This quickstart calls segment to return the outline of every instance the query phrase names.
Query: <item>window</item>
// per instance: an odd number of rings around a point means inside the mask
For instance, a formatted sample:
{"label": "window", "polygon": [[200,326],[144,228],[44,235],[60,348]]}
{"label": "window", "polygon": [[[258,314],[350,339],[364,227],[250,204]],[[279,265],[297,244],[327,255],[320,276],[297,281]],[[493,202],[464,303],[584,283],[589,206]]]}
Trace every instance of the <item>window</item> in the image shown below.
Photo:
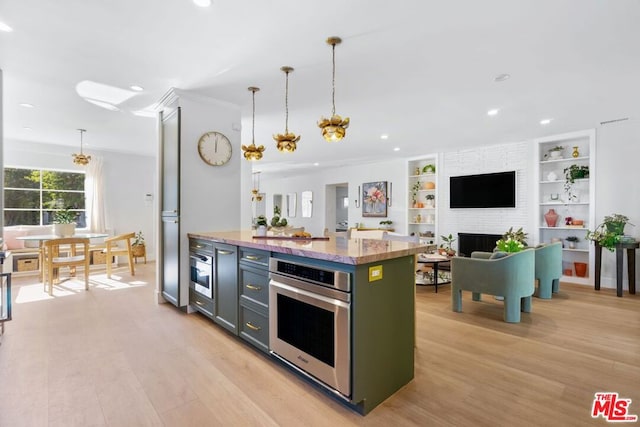
{"label": "window", "polygon": [[70,209],[77,214],[77,227],[82,228],[86,226],[85,211],[85,195],[84,186],[85,174],[81,172],[70,172],[40,169],[13,168],[7,167],[4,171],[4,226],[23,225],[47,225],[53,223],[55,212],[62,209]]}

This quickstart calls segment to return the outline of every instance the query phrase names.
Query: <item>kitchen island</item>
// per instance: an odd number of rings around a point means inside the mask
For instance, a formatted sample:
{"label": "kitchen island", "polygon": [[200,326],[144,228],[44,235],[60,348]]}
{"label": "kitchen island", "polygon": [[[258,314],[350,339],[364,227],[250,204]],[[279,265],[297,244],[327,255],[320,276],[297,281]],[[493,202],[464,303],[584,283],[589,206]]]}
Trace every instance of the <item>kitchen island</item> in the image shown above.
{"label": "kitchen island", "polygon": [[[212,296],[210,300],[190,291],[194,298],[194,307],[222,326],[314,382],[359,413],[366,414],[414,378],[415,316],[415,254],[424,251],[425,246],[404,242],[369,239],[333,238],[326,240],[255,238],[251,231],[188,233],[193,246],[208,246],[213,247]],[[233,261],[238,266],[231,269]]]}

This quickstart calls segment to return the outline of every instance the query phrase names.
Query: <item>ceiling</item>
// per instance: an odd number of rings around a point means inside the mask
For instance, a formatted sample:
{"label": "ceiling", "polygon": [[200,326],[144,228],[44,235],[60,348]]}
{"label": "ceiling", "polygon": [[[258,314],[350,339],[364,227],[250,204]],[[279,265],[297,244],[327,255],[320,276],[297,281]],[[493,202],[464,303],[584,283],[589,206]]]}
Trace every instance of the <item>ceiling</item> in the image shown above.
{"label": "ceiling", "polygon": [[[275,0],[214,0],[211,8],[196,7],[191,0],[73,0],[47,1],[25,0],[0,2],[0,20],[13,28],[13,32],[0,32],[0,66],[4,74],[4,138],[10,141],[31,141],[78,147],[78,127],[87,129],[84,140],[90,153],[92,149],[155,154],[155,118],[137,116],[131,112],[150,109],[170,87],[192,91],[239,105],[242,109],[243,144],[251,143],[251,85],[262,88],[256,95],[255,141],[268,147],[263,160],[255,168],[262,170],[311,167],[316,161],[322,166],[419,155],[481,145],[505,143],[599,126],[601,122],[640,115],[640,2],[636,0],[457,0],[441,1],[409,0],[326,0],[318,2]],[[343,142],[325,143],[315,122],[331,113],[331,48],[324,42],[328,36],[340,36],[344,42],[336,48],[336,112],[352,120]],[[85,101],[76,91],[83,80],[123,89],[130,98],[117,104],[119,111],[110,111]],[[296,153],[278,153],[271,135],[284,132],[284,75],[279,68],[285,64],[295,68],[289,83],[289,130],[302,135]],[[512,77],[499,83],[493,79],[505,72]],[[130,92],[133,83],[145,88],[141,93]],[[488,109],[499,108],[497,116],[487,116]],[[553,120],[544,127],[539,122],[547,117]],[[19,103],[32,103],[34,108],[19,107]]]}

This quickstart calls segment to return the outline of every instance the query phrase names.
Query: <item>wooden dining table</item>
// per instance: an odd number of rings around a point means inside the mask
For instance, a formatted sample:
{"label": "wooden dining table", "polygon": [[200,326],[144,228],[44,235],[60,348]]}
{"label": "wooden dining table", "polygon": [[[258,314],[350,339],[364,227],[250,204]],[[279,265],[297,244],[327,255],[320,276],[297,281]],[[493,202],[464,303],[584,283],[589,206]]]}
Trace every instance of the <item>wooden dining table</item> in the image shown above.
{"label": "wooden dining table", "polygon": [[[29,241],[39,241],[38,252],[39,278],[42,282],[43,278],[43,264],[42,266],[43,258],[43,245],[45,241],[61,238],[62,237],[54,234],[42,234],[38,235],[30,235],[20,236],[16,237],[16,240]],[[110,236],[106,233],[86,233],[80,232],[68,237],[79,238],[86,238],[90,239],[99,238],[105,238]]]}

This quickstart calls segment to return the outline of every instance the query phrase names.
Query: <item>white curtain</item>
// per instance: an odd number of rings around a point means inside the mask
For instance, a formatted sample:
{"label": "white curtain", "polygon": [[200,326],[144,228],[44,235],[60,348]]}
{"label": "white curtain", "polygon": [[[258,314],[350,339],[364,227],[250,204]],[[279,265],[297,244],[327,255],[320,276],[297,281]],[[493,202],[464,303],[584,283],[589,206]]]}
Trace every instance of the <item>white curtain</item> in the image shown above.
{"label": "white curtain", "polygon": [[104,190],[103,161],[102,157],[93,156],[90,162],[87,166],[85,180],[86,204],[86,209],[87,227],[91,232],[102,233],[106,231],[105,217]]}

